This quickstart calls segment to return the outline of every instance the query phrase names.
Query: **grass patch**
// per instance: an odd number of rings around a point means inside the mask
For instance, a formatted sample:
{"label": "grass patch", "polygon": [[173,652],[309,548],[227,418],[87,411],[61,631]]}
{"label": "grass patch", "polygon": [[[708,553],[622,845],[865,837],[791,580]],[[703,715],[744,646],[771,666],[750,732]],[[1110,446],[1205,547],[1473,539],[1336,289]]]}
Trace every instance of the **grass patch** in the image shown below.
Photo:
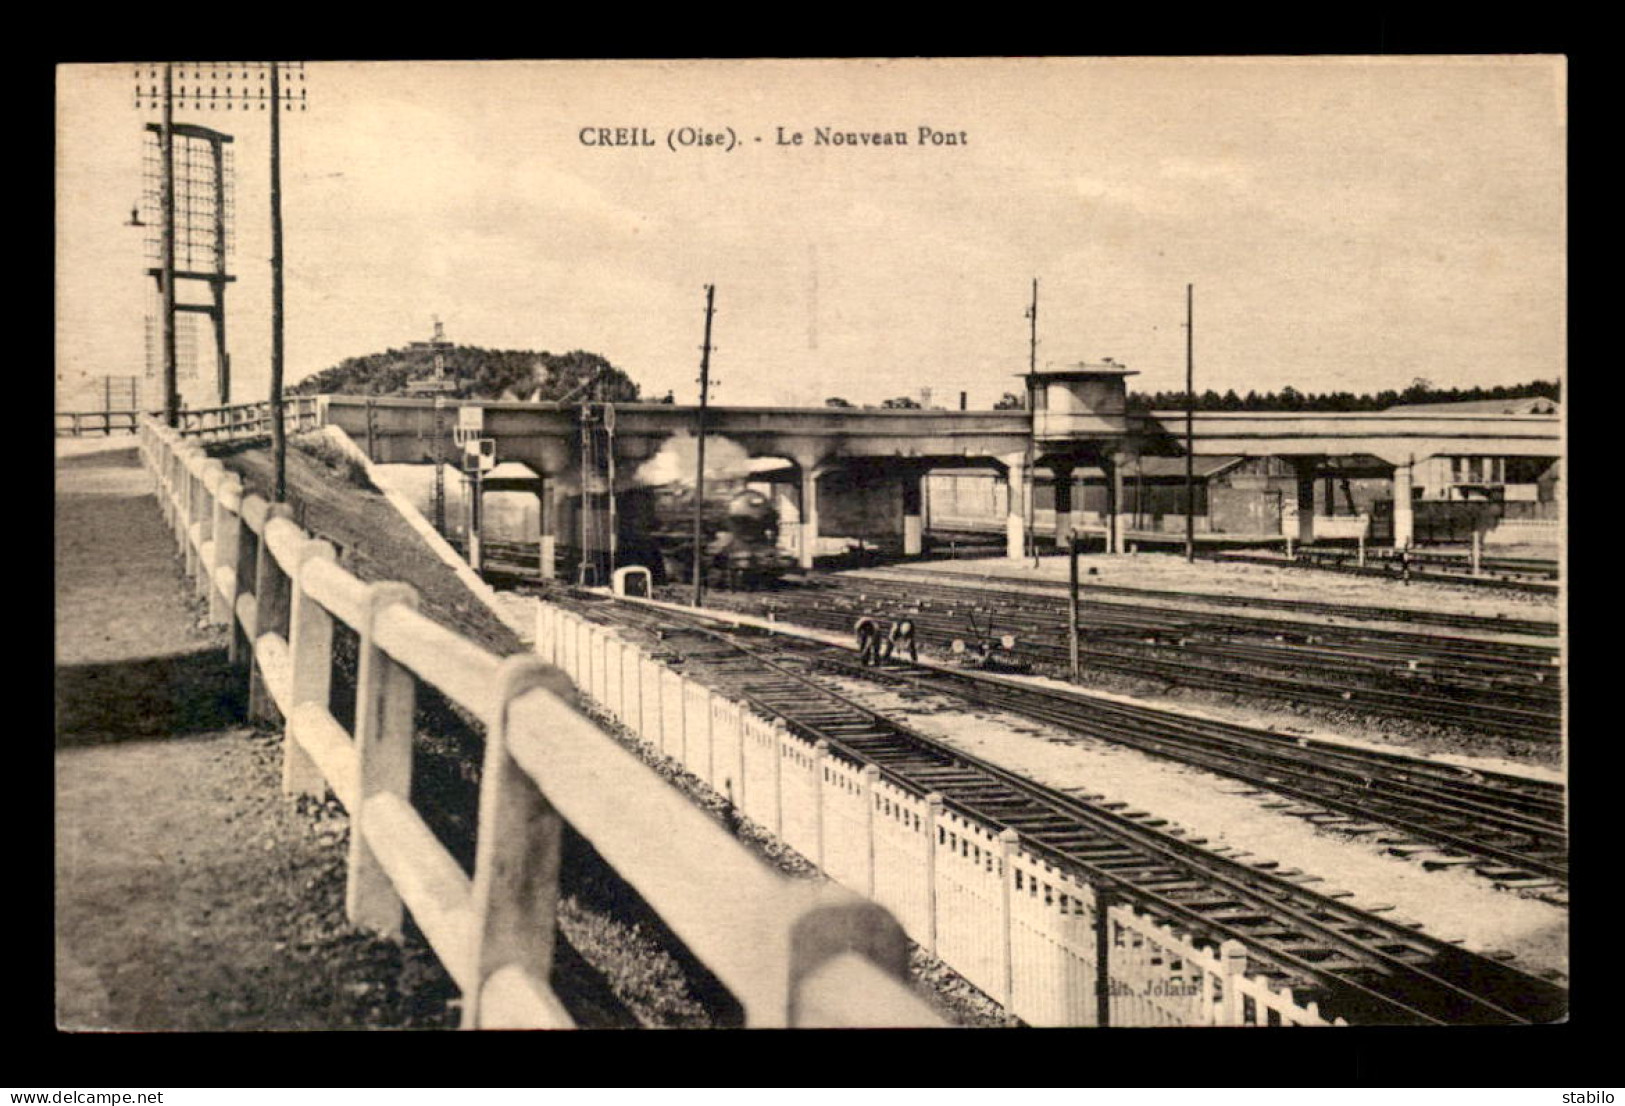
{"label": "grass patch", "polygon": [[344,483],[362,490],[378,492],[378,488],[368,477],[365,464],[323,435],[317,434],[306,434],[289,439],[289,446],[321,464]]}

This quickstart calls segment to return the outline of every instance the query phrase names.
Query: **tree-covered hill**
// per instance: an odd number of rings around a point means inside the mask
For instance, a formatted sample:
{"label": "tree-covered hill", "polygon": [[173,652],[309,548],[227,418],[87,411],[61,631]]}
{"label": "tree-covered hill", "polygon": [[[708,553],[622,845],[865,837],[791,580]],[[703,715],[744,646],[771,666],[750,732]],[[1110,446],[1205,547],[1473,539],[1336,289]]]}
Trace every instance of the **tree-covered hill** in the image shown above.
{"label": "tree-covered hill", "polygon": [[[589,398],[631,403],[639,399],[639,387],[627,374],[596,354],[578,350],[563,354],[522,350],[494,350],[458,345],[445,351],[446,373],[458,384],[453,397],[475,399],[577,400]],[[338,365],[303,379],[288,391],[299,394],[404,395],[407,382],[432,378],[434,371],[434,354],[430,349],[410,347],[346,359]]]}

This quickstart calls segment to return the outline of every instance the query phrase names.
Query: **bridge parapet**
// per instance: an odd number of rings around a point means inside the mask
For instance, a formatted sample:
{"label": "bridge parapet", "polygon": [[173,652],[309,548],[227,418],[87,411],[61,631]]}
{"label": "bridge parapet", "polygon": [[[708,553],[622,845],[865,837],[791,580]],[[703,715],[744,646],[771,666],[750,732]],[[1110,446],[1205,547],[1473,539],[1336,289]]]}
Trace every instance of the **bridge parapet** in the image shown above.
{"label": "bridge parapet", "polygon": [[[1359,412],[1197,412],[1193,417],[1194,452],[1199,455],[1292,456],[1370,454],[1397,465],[1441,454],[1558,457],[1563,453],[1563,426],[1559,416]],[[1164,410],[1152,413],[1146,421],[1147,437],[1183,442],[1185,412]]]}

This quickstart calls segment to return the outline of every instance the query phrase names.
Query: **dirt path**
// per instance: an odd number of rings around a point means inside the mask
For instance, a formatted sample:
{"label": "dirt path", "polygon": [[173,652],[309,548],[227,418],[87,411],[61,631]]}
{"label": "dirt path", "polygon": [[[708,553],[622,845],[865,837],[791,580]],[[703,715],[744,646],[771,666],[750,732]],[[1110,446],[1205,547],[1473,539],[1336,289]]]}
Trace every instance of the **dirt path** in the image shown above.
{"label": "dirt path", "polygon": [[395,944],[352,933],[342,922],[344,819],[326,808],[304,815],[279,795],[279,742],[238,726],[241,681],[226,666],[223,631],[201,628],[147,479],[132,448],[58,458],[56,546],[57,681],[56,804],[57,1020],[64,1030],[181,1030],[446,1025],[449,982],[420,941]]}

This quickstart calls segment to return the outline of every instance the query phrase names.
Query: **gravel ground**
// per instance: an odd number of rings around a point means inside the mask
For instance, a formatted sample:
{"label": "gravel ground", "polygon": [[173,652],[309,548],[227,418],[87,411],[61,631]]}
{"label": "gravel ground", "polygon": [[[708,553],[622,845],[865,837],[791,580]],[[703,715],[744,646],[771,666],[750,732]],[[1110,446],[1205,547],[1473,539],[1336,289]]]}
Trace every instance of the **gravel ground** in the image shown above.
{"label": "gravel ground", "polygon": [[[1336,734],[1344,739],[1441,759],[1462,758],[1515,769],[1526,764],[1535,773],[1560,773],[1565,753],[1560,742],[1538,742],[1472,729],[1470,714],[1464,714],[1460,725],[1417,722],[1368,714],[1352,703],[1346,708],[1319,703],[1287,702],[1254,694],[1170,685],[1158,679],[1099,669],[1084,665],[1077,685],[1062,684],[1094,694],[1122,696],[1146,706],[1292,734]],[[714,609],[752,612],[760,610],[759,596],[746,593],[711,592],[706,603]],[[793,629],[848,646],[850,636],[822,634],[805,627]],[[670,589],[657,588],[660,597],[682,602],[683,598]],[[1045,675],[1062,675],[1058,670],[1040,665],[1038,670]],[[949,661],[948,654],[926,651],[938,660]]]}
{"label": "gravel ground", "polygon": [[[1080,557],[1080,571],[1086,574],[1085,581],[1110,585],[1351,604],[1514,618],[1558,618],[1558,602],[1554,597],[1511,592],[1488,592],[1477,587],[1427,582],[1400,583],[1396,581],[1301,568],[1198,560],[1192,564],[1179,555],[1167,553],[1109,554],[1093,553]],[[1029,560],[1015,561],[1000,557],[967,561],[924,561],[909,567],[932,571],[967,572],[1017,579],[1067,580],[1069,559],[1064,555],[1049,555],[1034,569]]]}
{"label": "gravel ground", "polygon": [[[1259,617],[1272,621],[1318,626],[1355,626],[1366,629],[1414,634],[1434,634],[1521,645],[1553,646],[1553,638],[1509,632],[1499,633],[1455,627],[1440,628],[1402,620],[1355,617],[1353,613],[1332,615],[1270,607],[1248,608],[1226,603],[1202,601],[1208,593],[1219,599],[1252,592],[1232,592],[1218,587],[1204,587],[1202,592],[1178,598],[1161,596],[1142,601],[1131,595],[1104,593],[1091,596],[1088,585],[1108,583],[1099,577],[1083,577],[1080,581],[1080,600],[1114,604],[1131,609],[1141,604],[1160,610],[1188,611],[1221,616]],[[1039,584],[1052,578],[1047,573],[1018,577],[1001,576],[1000,585],[1015,593],[1064,599],[1065,592]],[[856,570],[847,574],[860,578],[871,575],[894,580],[910,580],[908,573],[889,573],[887,569]],[[1351,608],[1363,605],[1347,598],[1329,598],[1318,601],[1348,604]],[[1451,610],[1443,604],[1410,608],[1420,610]],[[1525,619],[1538,619],[1544,616],[1537,612],[1516,616]],[[1268,599],[1306,598],[1267,593]],[[1109,586],[1141,586],[1151,589],[1153,585],[1128,585],[1114,580]],[[1386,603],[1382,605],[1397,608],[1400,604]],[[1066,580],[1064,567],[1059,579]],[[964,583],[956,577],[951,582]]]}
{"label": "gravel ground", "polygon": [[1419,922],[1432,935],[1487,954],[1504,951],[1524,970],[1563,981],[1568,971],[1568,911],[1560,906],[1495,889],[1478,875],[1456,867],[1437,871],[1382,853],[1379,846],[1317,830],[1307,822],[1263,807],[1274,796],[1251,796],[1243,783],[992,711],[967,710],[963,702],[909,692],[904,695],[861,681],[835,680],[846,694],[953,745],[1058,788],[1100,794],[1152,813],[1210,841],[1325,877],[1318,890],[1349,890],[1353,903],[1369,909],[1387,904],[1395,920]]}
{"label": "gravel ground", "polygon": [[[1546,782],[1563,784],[1567,782],[1566,773],[1559,768],[1533,763],[1528,760],[1433,749],[1418,748],[1418,738],[1396,738],[1380,732],[1378,738],[1360,737],[1310,724],[1304,719],[1294,716],[1290,724],[1270,723],[1267,717],[1261,725],[1259,710],[1170,700],[1156,701],[1151,697],[1126,694],[1089,686],[1086,694],[1138,706],[1153,706],[1157,709],[1202,719],[1241,725],[1302,736],[1329,743],[1388,752],[1400,751],[1421,759],[1462,766],[1480,771],[1499,772]],[[1086,690],[1064,679],[1030,675],[1013,678],[1060,691],[1076,692]]]}

